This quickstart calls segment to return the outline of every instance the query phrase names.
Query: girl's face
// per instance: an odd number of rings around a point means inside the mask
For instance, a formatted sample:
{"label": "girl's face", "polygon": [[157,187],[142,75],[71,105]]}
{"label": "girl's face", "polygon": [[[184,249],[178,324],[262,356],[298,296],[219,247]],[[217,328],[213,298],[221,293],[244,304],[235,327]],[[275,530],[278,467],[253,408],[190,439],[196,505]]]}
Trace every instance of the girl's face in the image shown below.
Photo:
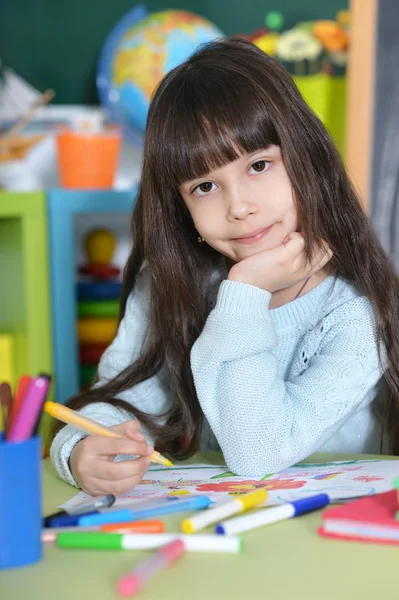
{"label": "girl's face", "polygon": [[280,146],[271,146],[266,149],[243,155],[233,162],[212,171],[203,177],[180,184],[180,193],[192,217],[195,227],[206,243],[233,261],[238,262],[252,255],[281,244],[287,235],[297,230],[297,215],[294,203],[292,186],[283,162]]}

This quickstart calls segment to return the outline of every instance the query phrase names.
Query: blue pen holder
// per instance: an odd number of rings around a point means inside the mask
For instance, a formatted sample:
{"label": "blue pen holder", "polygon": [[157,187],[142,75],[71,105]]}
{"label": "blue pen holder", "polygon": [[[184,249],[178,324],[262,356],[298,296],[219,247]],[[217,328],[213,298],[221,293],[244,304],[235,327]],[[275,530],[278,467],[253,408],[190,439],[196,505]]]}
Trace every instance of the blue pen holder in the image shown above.
{"label": "blue pen holder", "polygon": [[0,569],[5,569],[25,566],[39,561],[42,556],[41,532],[42,524],[41,489],[41,439],[36,436],[26,441],[13,443],[4,441],[0,437]]}

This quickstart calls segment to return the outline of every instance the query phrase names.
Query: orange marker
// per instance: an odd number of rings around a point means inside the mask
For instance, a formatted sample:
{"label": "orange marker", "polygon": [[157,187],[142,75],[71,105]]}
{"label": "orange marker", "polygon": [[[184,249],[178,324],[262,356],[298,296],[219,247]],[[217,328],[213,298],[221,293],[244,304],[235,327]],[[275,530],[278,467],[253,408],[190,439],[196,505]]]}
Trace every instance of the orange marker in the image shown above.
{"label": "orange marker", "polygon": [[134,533],[138,534],[145,533],[163,533],[165,530],[165,524],[159,520],[150,520],[146,521],[141,521],[101,525],[101,527],[97,526],[81,527],[77,526],[58,528],[48,528],[43,529],[41,535],[41,541],[44,543],[51,543],[55,542],[59,533],[74,532],[92,531],[107,533]]}
{"label": "orange marker", "polygon": [[165,530],[165,525],[162,521],[158,520],[150,520],[146,521],[137,521],[120,523],[116,523],[108,524],[101,526],[101,532],[126,533],[163,533]]}

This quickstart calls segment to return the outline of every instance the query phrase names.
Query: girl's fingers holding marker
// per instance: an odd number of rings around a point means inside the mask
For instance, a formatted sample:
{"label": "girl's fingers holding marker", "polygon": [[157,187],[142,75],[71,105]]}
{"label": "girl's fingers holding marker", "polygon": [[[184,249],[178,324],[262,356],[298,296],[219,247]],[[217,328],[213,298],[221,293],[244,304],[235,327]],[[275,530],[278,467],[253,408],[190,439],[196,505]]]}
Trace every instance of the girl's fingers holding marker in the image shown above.
{"label": "girl's fingers holding marker", "polygon": [[129,438],[140,440],[142,441],[145,440],[144,436],[141,432],[140,424],[135,418],[130,420],[126,421],[117,425],[110,427],[111,430],[115,431],[120,434]]}
{"label": "girl's fingers holding marker", "polygon": [[141,457],[133,460],[127,460],[115,462],[101,461],[93,462],[92,475],[100,479],[114,482],[135,476],[142,475],[147,469],[150,462],[148,458]]}
{"label": "girl's fingers holding marker", "polygon": [[[77,443],[71,454],[69,462],[72,474],[80,487],[92,495],[98,495],[110,493],[117,495],[132,488],[140,482],[150,462],[150,456],[154,450],[152,446],[148,445],[140,430],[140,424],[133,419],[110,428],[124,437],[111,437],[96,435],[88,436]],[[138,458],[132,460],[113,461],[117,455],[128,457],[134,456]]]}
{"label": "girl's fingers holding marker", "polygon": [[100,436],[91,436],[90,438],[86,438],[86,446],[88,451],[93,455],[100,456],[115,456],[120,454],[125,455],[130,455],[147,456],[148,450],[149,447],[145,441],[141,441],[125,438],[112,438]]}
{"label": "girl's fingers holding marker", "polygon": [[102,463],[101,468],[93,470],[91,477],[86,480],[84,488],[92,495],[111,494],[117,496],[130,490],[140,483],[150,461],[144,457],[133,461],[124,461],[120,463],[107,463],[107,467],[112,469],[104,471],[104,463]]}

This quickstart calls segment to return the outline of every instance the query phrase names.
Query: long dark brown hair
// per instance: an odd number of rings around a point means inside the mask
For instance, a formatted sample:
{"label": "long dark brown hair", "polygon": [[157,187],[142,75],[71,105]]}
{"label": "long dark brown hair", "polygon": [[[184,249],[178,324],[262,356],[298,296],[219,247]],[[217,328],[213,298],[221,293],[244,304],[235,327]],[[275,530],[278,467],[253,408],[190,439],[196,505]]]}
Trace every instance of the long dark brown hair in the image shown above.
{"label": "long dark brown hair", "polygon": [[[209,311],[210,276],[220,255],[205,244],[197,244],[198,233],[179,193],[179,185],[235,160],[244,152],[251,152],[279,144],[292,185],[309,259],[313,248],[325,239],[334,253],[329,269],[363,291],[370,299],[375,310],[377,339],[386,346],[388,361],[385,376],[391,393],[385,412],[385,421],[394,453],[399,451],[398,421],[399,403],[399,290],[396,275],[374,232],[345,171],[341,158],[325,128],[302,98],[289,74],[279,63],[248,42],[236,38],[213,42],[203,47],[184,63],[168,73],[159,86],[150,106],[145,140],[142,176],[132,223],[134,246],[125,268],[120,318],[124,315],[127,301],[144,261],[148,263],[151,279],[148,331],[140,357],[113,380],[72,399],[68,405],[77,409],[91,402],[107,402],[125,409],[151,433],[162,451],[181,458],[190,456],[197,450],[203,416],[196,393],[190,366],[190,349],[202,330]],[[151,416],[116,398],[118,394],[157,374],[161,368],[166,369],[173,401],[161,419]]]}

